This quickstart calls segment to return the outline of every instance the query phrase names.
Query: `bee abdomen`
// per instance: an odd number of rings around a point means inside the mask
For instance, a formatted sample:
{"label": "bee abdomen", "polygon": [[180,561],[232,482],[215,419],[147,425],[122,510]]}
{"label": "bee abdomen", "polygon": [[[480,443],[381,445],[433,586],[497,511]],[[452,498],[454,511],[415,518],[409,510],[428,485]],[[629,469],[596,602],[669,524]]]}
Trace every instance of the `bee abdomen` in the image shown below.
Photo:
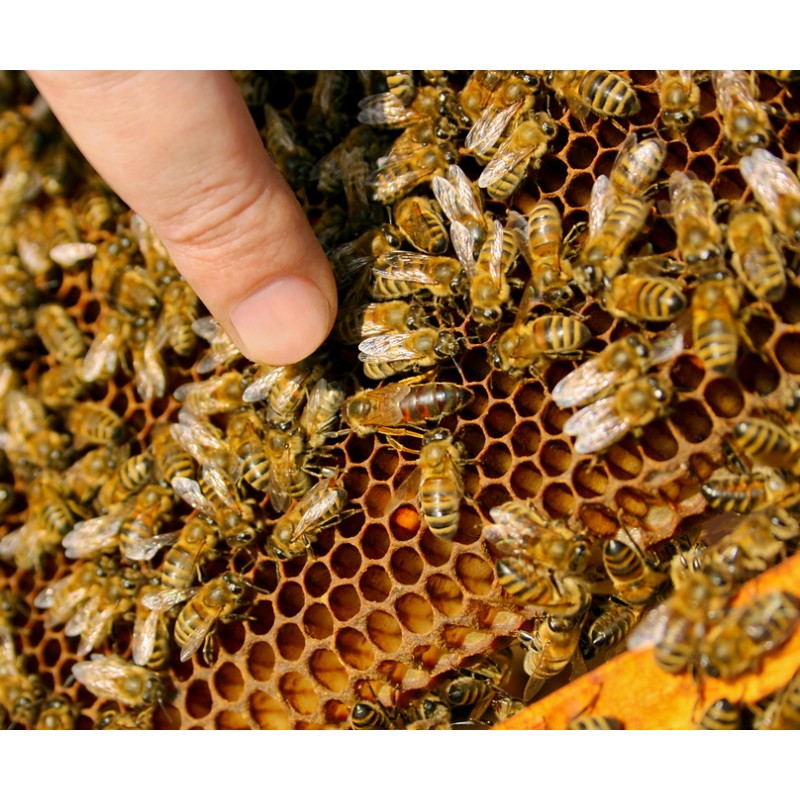
{"label": "bee abdomen", "polygon": [[640,104],[633,88],[620,76],[604,70],[590,71],[583,77],[580,88],[580,94],[588,99],[592,108],[595,112],[604,116],[621,117],[635,115],[640,109]]}
{"label": "bee abdomen", "polygon": [[460,517],[459,503],[453,501],[461,497],[461,489],[451,477],[437,477],[423,481],[420,490],[420,503],[426,522],[432,533],[441,539],[451,540],[456,534]]}

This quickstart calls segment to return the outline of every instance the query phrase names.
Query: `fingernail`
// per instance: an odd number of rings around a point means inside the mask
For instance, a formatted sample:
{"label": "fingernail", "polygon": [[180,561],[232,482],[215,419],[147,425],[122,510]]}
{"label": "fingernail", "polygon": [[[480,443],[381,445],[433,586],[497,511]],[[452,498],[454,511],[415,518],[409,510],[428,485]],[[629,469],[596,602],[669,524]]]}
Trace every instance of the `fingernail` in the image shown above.
{"label": "fingernail", "polygon": [[310,279],[295,275],[283,275],[269,281],[242,301],[233,310],[230,320],[239,338],[242,351],[250,360],[276,365],[294,363],[309,355],[320,346],[327,336],[332,325],[332,311],[324,294]]}

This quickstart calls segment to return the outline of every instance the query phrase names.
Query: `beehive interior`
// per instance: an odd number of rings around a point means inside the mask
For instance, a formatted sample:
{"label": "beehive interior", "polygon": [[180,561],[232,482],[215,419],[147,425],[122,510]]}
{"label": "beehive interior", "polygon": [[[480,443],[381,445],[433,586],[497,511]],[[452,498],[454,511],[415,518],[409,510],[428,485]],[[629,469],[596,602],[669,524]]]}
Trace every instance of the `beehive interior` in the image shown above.
{"label": "beehive interior", "polygon": [[[261,545],[277,516],[263,494],[244,486],[247,496],[258,502],[259,545],[235,551],[223,544],[202,570],[204,581],[233,569],[254,586],[238,613],[244,616],[215,626],[211,664],[200,651],[181,664],[174,646],[167,667],[160,671],[168,694],[151,719],[156,728],[280,729],[348,726],[353,705],[362,700],[401,704],[514,643],[514,631],[531,627],[537,615],[509,598],[498,586],[493,560],[481,536],[491,509],[510,499],[529,500],[548,517],[561,520],[597,540],[615,535],[622,521],[648,550],[677,539],[708,511],[698,487],[724,462],[722,443],[737,421],[756,415],[800,373],[800,292],[792,273],[784,299],[746,321],[750,346],[741,342],[736,375],[724,376],[707,369],[690,349],[660,369],[677,389],[671,414],[646,426],[640,438],[626,437],[600,456],[580,455],[562,429],[571,412],[554,404],[550,391],[578,362],[556,358],[538,375],[511,375],[492,366],[488,346],[515,318],[511,302],[495,326],[476,326],[463,302],[429,305],[430,317],[459,331],[460,354],[436,365],[436,380],[463,382],[475,397],[462,411],[441,421],[465,448],[464,492],[458,533],[446,542],[422,525],[415,500],[395,506],[393,499],[417,463],[414,439],[401,451],[381,434],[359,436],[347,431],[331,439],[312,464],[337,467],[353,513],[320,533],[309,554],[280,563],[266,556]],[[667,198],[666,177],[675,170],[691,170],[712,187],[722,221],[745,189],[736,156],[729,155],[710,80],[701,84],[701,114],[682,138],[669,137],[662,126],[655,72],[622,72],[635,88],[642,109],[635,116],[617,121],[590,114],[585,125],[542,84],[536,102],[559,122],[558,133],[539,169],[532,169],[510,203],[486,203],[502,220],[506,205],[527,213],[539,198],[552,198],[562,211],[564,232],[587,221],[590,192],[597,178],[608,174],[626,134],[665,136],[667,153],[655,195],[656,207]],[[44,555],[39,569],[0,561],[0,584],[17,599],[10,614],[14,646],[27,673],[39,676],[46,697],[68,697],[77,728],[94,728],[108,704],[71,678],[79,641],[60,625],[46,626],[46,612],[33,602],[42,590],[76,571],[82,560],[67,559],[60,544]],[[63,188],[41,188],[7,211],[2,220],[4,254],[19,255],[25,230],[37,231],[48,248],[42,221],[53,207],[75,208],[93,177],[51,116],[36,111],[36,91],[24,74],[8,74],[0,84],[10,132],[16,124],[33,163],[48,166],[67,156]],[[356,73],[344,74],[342,95],[335,95],[336,123],[322,129],[314,121],[321,78],[317,73],[237,73],[257,124],[264,125],[264,101],[290,122],[316,164],[355,126],[360,97],[385,90],[379,73],[367,87]],[[180,403],[170,393],[179,385],[208,378],[196,368],[209,344],[201,338],[185,356],[164,348],[168,391],[145,401],[124,362],[109,381],[91,383],[83,395],[122,417],[131,454],[146,452],[156,423],[176,421]],[[49,267],[31,280],[37,302],[59,302],[91,343],[109,309],[109,299],[93,285],[90,260],[77,268]],[[798,99],[787,86],[762,73],[758,79],[761,100],[773,107],[771,151],[794,167],[800,143]],[[45,376],[59,365],[32,330],[32,317],[18,325],[9,312],[6,325],[19,343],[3,355],[31,396],[40,396]],[[578,298],[573,307],[591,331],[588,356],[635,328],[613,317],[592,298]],[[360,371],[356,346],[337,346],[316,354],[329,378],[343,381],[349,394],[371,383]],[[0,536],[19,529],[28,519],[28,489],[37,470],[6,462],[3,479],[15,490]],[[349,208],[343,192],[328,195],[317,188],[314,173],[302,172],[294,188],[314,225],[334,207]],[[675,234],[665,214],[653,213],[633,249],[675,256]],[[102,244],[131,229],[131,212],[107,194],[115,218],[98,230],[82,215],[81,240]],[[110,637],[94,651],[130,657],[133,610],[115,620]],[[330,249],[389,219],[389,210],[373,200],[367,224],[351,218],[325,246]],[[178,530],[195,512],[179,498],[162,520],[162,531]],[[159,573],[164,551],[135,567],[142,584]],[[68,434],[68,406],[50,408],[50,428]],[[473,157],[461,151],[458,162],[472,179],[480,170]],[[446,78],[455,92],[465,85],[469,73],[451,73]],[[377,131],[377,141],[387,149],[399,131]],[[214,374],[250,366],[240,359],[217,366]],[[130,264],[145,263],[135,239],[129,249]],[[116,551],[108,556],[119,570],[128,563]],[[72,449],[62,470],[87,450]],[[5,175],[10,173],[11,141],[6,147]],[[459,129],[453,144],[462,147],[466,129]],[[427,184],[415,191],[431,195]]]}

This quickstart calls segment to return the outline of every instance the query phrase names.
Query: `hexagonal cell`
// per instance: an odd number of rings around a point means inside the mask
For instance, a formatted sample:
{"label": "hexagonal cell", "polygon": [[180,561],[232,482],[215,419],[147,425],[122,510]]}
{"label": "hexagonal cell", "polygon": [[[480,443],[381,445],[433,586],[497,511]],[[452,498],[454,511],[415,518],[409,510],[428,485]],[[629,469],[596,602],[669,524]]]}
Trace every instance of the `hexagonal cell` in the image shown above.
{"label": "hexagonal cell", "polygon": [[572,137],[567,147],[566,153],[567,163],[574,169],[584,169],[590,167],[598,153],[598,146],[595,140],[589,136],[577,136]]}
{"label": "hexagonal cell", "polygon": [[325,705],[325,719],[326,723],[340,727],[347,723],[349,718],[350,710],[349,706],[337,700],[330,700]]}
{"label": "hexagonal cell", "polygon": [[215,726],[217,730],[250,730],[251,726],[246,718],[238,712],[230,710],[224,710],[217,715],[215,722]]}
{"label": "hexagonal cell", "polygon": [[615,319],[596,302],[592,302],[583,310],[584,322],[595,336],[600,336],[606,333],[611,327]]}
{"label": "hexagonal cell", "polygon": [[[374,523],[365,527],[361,539],[361,552],[364,557],[371,559],[381,559],[385,555],[389,548],[390,543],[389,536],[384,526],[380,524]],[[399,514],[401,509],[397,509]]]}
{"label": "hexagonal cell", "polygon": [[490,593],[494,580],[494,568],[486,559],[473,553],[463,553],[456,558],[455,565],[455,576],[471,594],[480,596]]}
{"label": "hexagonal cell", "polygon": [[695,400],[687,400],[679,403],[670,419],[671,424],[676,428],[687,442],[697,443],[704,441],[712,432],[713,424],[703,404]]}
{"label": "hexagonal cell", "polygon": [[[489,509],[508,501],[511,497],[508,491],[502,484],[494,483],[490,483],[483,487],[475,499],[482,508]],[[512,486],[514,482],[514,477],[512,473]]]}
{"label": "hexagonal cell", "polygon": [[512,463],[512,457],[507,445],[501,442],[496,442],[488,447],[479,461],[481,467],[485,476],[492,478],[499,478],[506,474]]}
{"label": "hexagonal cell", "polygon": [[800,373],[800,334],[796,333],[785,333],[779,338],[775,348],[775,354],[778,361],[783,368],[792,374],[796,374]]}
{"label": "hexagonal cell", "polygon": [[[542,475],[532,463],[523,463],[517,465],[513,471],[510,480],[511,488],[517,498],[522,499],[527,499],[536,496],[541,485],[542,479]],[[500,505],[500,502],[494,502],[492,506]]]}
{"label": "hexagonal cell", "polygon": [[544,406],[541,418],[545,432],[553,436],[561,434],[565,423],[569,419],[573,412],[569,409],[564,409],[560,408],[553,402],[547,401]]}
{"label": "hexagonal cell", "polygon": [[620,510],[639,518],[643,518],[647,515],[650,504],[646,496],[630,487],[622,487],[615,495],[615,501]]}
{"label": "hexagonal cell", "polygon": [[511,438],[511,446],[515,455],[519,458],[531,456],[537,453],[541,438],[541,433],[537,424],[533,421],[528,420],[517,425]]}
{"label": "hexagonal cell", "polygon": [[666,461],[674,457],[678,450],[678,443],[664,420],[659,420],[644,427],[641,438],[641,443],[644,454],[649,458],[658,461]]}
{"label": "hexagonal cell", "polygon": [[277,598],[277,609],[284,617],[292,617],[301,611],[305,604],[305,594],[302,588],[298,583],[292,581],[290,582],[285,582],[280,587]]}
{"label": "hexagonal cell", "polygon": [[467,405],[458,412],[458,418],[465,421],[482,420],[489,402],[487,393],[485,387],[477,385],[469,387],[473,393],[474,397]]}
{"label": "hexagonal cell", "polygon": [[694,356],[689,354],[683,354],[676,358],[670,370],[670,378],[673,385],[679,391],[692,391],[696,389],[702,381],[705,374],[705,370],[701,361]]}
{"label": "hexagonal cell", "polygon": [[327,606],[321,603],[313,603],[305,612],[303,616],[303,629],[308,636],[315,639],[324,639],[328,637],[333,633],[334,621],[330,611]]}
{"label": "hexagonal cell", "polygon": [[510,396],[518,386],[520,381],[518,377],[501,371],[495,370],[491,375],[488,386],[491,394],[495,399],[504,399]]}
{"label": "hexagonal cell", "polygon": [[383,484],[376,484],[371,487],[364,497],[363,502],[364,508],[369,516],[373,518],[380,518],[384,515],[386,507],[389,502],[391,497],[391,493],[388,487]]}
{"label": "hexagonal cell", "polygon": [[419,543],[420,551],[423,557],[428,564],[434,567],[439,567],[446,563],[449,559],[453,549],[453,543],[444,540],[434,535],[426,529],[420,539]]}
{"label": "hexagonal cell", "polygon": [[526,381],[520,385],[519,389],[513,397],[513,403],[519,417],[531,417],[537,414],[543,404],[545,395],[543,386],[537,381]]}
{"label": "hexagonal cell", "polygon": [[306,592],[312,597],[320,597],[327,591],[331,583],[331,575],[326,565],[321,562],[316,562],[309,567],[304,577],[304,584]]}
{"label": "hexagonal cell", "polygon": [[214,685],[219,695],[224,699],[233,702],[237,701],[241,695],[244,687],[244,681],[241,673],[238,667],[232,662],[225,662],[217,667],[214,677]]}
{"label": "hexagonal cell", "polygon": [[368,567],[359,580],[359,589],[364,599],[373,602],[383,602],[389,595],[392,589],[392,580],[383,567],[376,565]]}
{"label": "hexagonal cell", "polygon": [[400,624],[414,634],[424,634],[430,632],[433,628],[433,610],[428,600],[418,594],[410,593],[401,596],[395,602],[395,607]]}
{"label": "hexagonal cell", "polygon": [[436,574],[427,578],[426,585],[429,600],[436,609],[443,614],[451,617],[456,616],[462,612],[464,603],[463,593],[454,580],[446,575]]}
{"label": "hexagonal cell", "polygon": [[369,470],[372,477],[378,481],[385,481],[392,477],[396,470],[399,462],[399,454],[396,448],[387,446],[382,446],[376,450],[369,464]]}
{"label": "hexagonal cell", "polygon": [[345,621],[351,618],[357,614],[362,606],[356,588],[349,584],[345,584],[332,589],[329,596],[329,603],[331,611],[336,618],[341,621]]}
{"label": "hexagonal cell", "polygon": [[400,583],[407,585],[413,585],[418,581],[422,573],[424,565],[422,559],[415,549],[408,547],[403,547],[392,553],[390,561],[390,567],[393,578]]}
{"label": "hexagonal cell", "polygon": [[361,632],[353,628],[343,628],[336,636],[335,650],[344,663],[357,670],[364,671],[371,667],[374,659],[374,652],[371,645]]}
{"label": "hexagonal cell", "polygon": [[313,652],[309,659],[309,670],[312,677],[319,683],[327,689],[334,692],[342,692],[347,687],[348,677],[346,669],[334,652],[329,649],[321,649]]}
{"label": "hexagonal cell", "polygon": [[565,200],[571,207],[578,207],[587,206],[589,202],[592,188],[594,184],[594,178],[588,173],[579,173],[573,177],[566,189],[565,195]]}
{"label": "hexagonal cell", "polygon": [[575,497],[572,490],[567,484],[561,483],[551,483],[545,489],[542,498],[543,506],[547,514],[554,520],[561,519],[570,516],[574,511],[576,503]]}
{"label": "hexagonal cell", "polygon": [[241,649],[245,641],[246,633],[243,623],[239,620],[218,625],[216,631],[216,637],[220,647],[224,651],[229,654],[235,654]]}
{"label": "hexagonal cell", "polygon": [[639,475],[643,466],[643,461],[635,442],[628,438],[620,442],[616,443],[605,453],[605,462],[612,476],[619,480],[629,480]]}
{"label": "hexagonal cell", "polygon": [[577,466],[573,473],[573,484],[576,491],[582,498],[591,498],[604,494],[608,486],[609,478],[603,467],[595,465],[590,461],[584,461]]}
{"label": "hexagonal cell", "polygon": [[787,288],[784,298],[773,306],[775,310],[783,321],[791,325],[797,324],[800,320],[800,287],[795,286],[790,284]]}
{"label": "hexagonal cell", "polygon": [[205,717],[210,713],[213,703],[211,693],[208,684],[202,680],[195,680],[189,686],[186,692],[185,706],[187,714],[195,719],[201,719]]}
{"label": "hexagonal cell", "polygon": [[287,623],[279,628],[276,635],[276,645],[281,656],[285,659],[291,661],[295,661],[300,658],[305,648],[305,637],[299,626],[294,623]]}
{"label": "hexagonal cell", "polygon": [[509,432],[513,427],[516,421],[516,416],[514,411],[508,403],[500,402],[496,402],[489,406],[483,421],[486,430],[489,435],[496,438],[500,438]]}
{"label": "hexagonal cell", "polygon": [[619,523],[615,513],[605,506],[585,504],[579,509],[579,518],[587,530],[596,536],[601,537],[606,537],[613,536],[617,531],[619,527]]}
{"label": "hexagonal cell", "polygon": [[364,496],[370,483],[370,476],[366,469],[358,467],[352,467],[345,472],[342,479],[349,498],[352,500]]}
{"label": "hexagonal cell", "polygon": [[744,397],[738,382],[727,378],[719,378],[709,382],[704,391],[704,398],[716,416],[728,419],[738,416],[744,407]]}
{"label": "hexagonal cell", "polygon": [[366,461],[372,454],[375,442],[374,435],[364,436],[359,436],[351,435],[345,443],[344,447],[348,460],[350,464],[357,464]]}
{"label": "hexagonal cell", "polygon": [[462,505],[460,515],[460,519],[457,531],[453,541],[463,545],[470,545],[477,541],[482,534],[483,522],[479,514],[473,505]]}
{"label": "hexagonal cell", "polygon": [[372,643],[382,651],[388,653],[394,653],[402,645],[402,630],[396,619],[390,614],[381,610],[377,610],[370,613],[367,619],[367,634]]}
{"label": "hexagonal cell", "polygon": [[[490,369],[484,353],[477,349],[468,351],[461,361],[461,369],[465,378],[467,383],[479,383],[483,381],[489,373]],[[475,418],[470,416],[469,418]]]}
{"label": "hexagonal cell", "polygon": [[546,474],[552,477],[562,474],[568,470],[572,463],[572,452],[570,447],[564,442],[560,440],[551,440],[546,442],[541,449],[540,460],[542,466]]}
{"label": "hexagonal cell", "polygon": [[[755,353],[748,353],[742,359],[737,370],[740,383],[746,391],[753,392],[762,396],[772,393],[780,383],[780,374],[774,365]],[[781,339],[774,351],[780,362],[779,350]],[[795,364],[800,370],[800,358],[796,358]],[[791,359],[791,351],[785,354]]]}
{"label": "hexagonal cell", "polygon": [[316,712],[319,704],[319,698],[311,681],[302,674],[295,672],[290,672],[280,677],[279,684],[279,689],[284,700],[299,714],[310,715]]}
{"label": "hexagonal cell", "polygon": [[357,547],[349,543],[345,543],[338,546],[334,551],[330,560],[331,567],[336,576],[342,579],[348,579],[353,577],[357,573],[361,566],[362,560],[361,555]]}

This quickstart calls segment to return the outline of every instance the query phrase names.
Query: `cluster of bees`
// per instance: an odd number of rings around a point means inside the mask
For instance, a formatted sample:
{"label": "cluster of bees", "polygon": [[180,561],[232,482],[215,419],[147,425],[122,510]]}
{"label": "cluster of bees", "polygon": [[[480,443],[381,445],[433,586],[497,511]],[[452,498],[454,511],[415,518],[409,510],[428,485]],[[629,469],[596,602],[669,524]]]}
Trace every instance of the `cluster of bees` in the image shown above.
{"label": "cluster of bees", "polygon": [[[0,559],[19,570],[46,573],[66,557],[68,565],[32,601],[46,626],[78,639],[70,678],[107,703],[96,715],[98,728],[148,728],[170,692],[169,664],[198,657],[213,665],[216,624],[242,618],[255,595],[277,588],[281,564],[313,555],[319,533],[361,511],[346,486],[345,437],[381,437],[416,463],[386,512],[410,502],[433,537],[451,543],[459,534],[469,458],[458,433],[458,416],[476,400],[462,369],[463,355],[479,353],[487,368],[518,382],[544,381],[553,362],[579,362],[548,390],[555,406],[572,411],[563,427],[576,453],[602,460],[610,447],[670,414],[680,393],[669,373],[677,358],[689,354],[708,372],[735,377],[740,347],[752,347],[743,317],[770,316],[796,278],[785,262],[800,237],[800,180],[770,149],[775,136],[753,72],[663,71],[646,91],[620,73],[595,71],[318,72],[301,126],[276,109],[274,76],[235,73],[270,154],[305,205],[338,279],[341,309],[329,343],[300,364],[282,367],[247,362],[181,279],[157,237],[83,163],[23,75],[3,87],[13,108],[0,117],[0,271],[0,324],[5,335],[0,366],[0,436],[8,478],[0,494],[7,513],[25,507],[24,522],[0,538]],[[571,521],[551,518],[529,498],[478,509],[502,600],[523,612],[523,628],[495,652],[438,676],[426,690],[401,696],[366,679],[352,692],[347,721],[354,729],[486,726],[517,712],[578,661],[597,663],[616,651],[638,624],[664,669],[735,678],[785,642],[797,623],[797,599],[770,594],[736,610],[729,605],[737,586],[792,552],[799,530],[790,511],[798,488],[796,394],[787,381],[784,399],[734,427],[725,473],[708,478],[700,489],[710,508],[728,514],[730,534],[648,553],[626,526],[602,541]],[[527,195],[569,130],[559,108],[582,130],[596,117],[623,131],[615,160],[592,184],[584,220],[565,230],[559,199]],[[55,694],[29,671],[14,642],[26,613],[9,598],[0,629],[0,704],[12,725],[71,728],[79,715],[67,696]],[[751,199],[731,204],[716,199],[709,183],[690,170],[666,169],[669,142],[685,140],[701,116],[701,86],[711,82],[726,149]],[[585,309],[595,303],[625,331],[598,351]],[[797,719],[795,688],[760,710],[763,728]],[[626,121],[640,113],[645,91],[657,99],[659,113],[651,135],[627,134]],[[654,217],[666,219],[675,241],[673,257],[641,243]],[[74,287],[92,295],[86,319],[78,319],[62,301]],[[153,410],[143,425],[124,415],[126,391]],[[572,723],[579,728],[620,728],[620,721],[585,715]],[[709,728],[732,716],[730,704],[710,711]],[[795,72],[778,72],[769,79],[793,83]]]}

